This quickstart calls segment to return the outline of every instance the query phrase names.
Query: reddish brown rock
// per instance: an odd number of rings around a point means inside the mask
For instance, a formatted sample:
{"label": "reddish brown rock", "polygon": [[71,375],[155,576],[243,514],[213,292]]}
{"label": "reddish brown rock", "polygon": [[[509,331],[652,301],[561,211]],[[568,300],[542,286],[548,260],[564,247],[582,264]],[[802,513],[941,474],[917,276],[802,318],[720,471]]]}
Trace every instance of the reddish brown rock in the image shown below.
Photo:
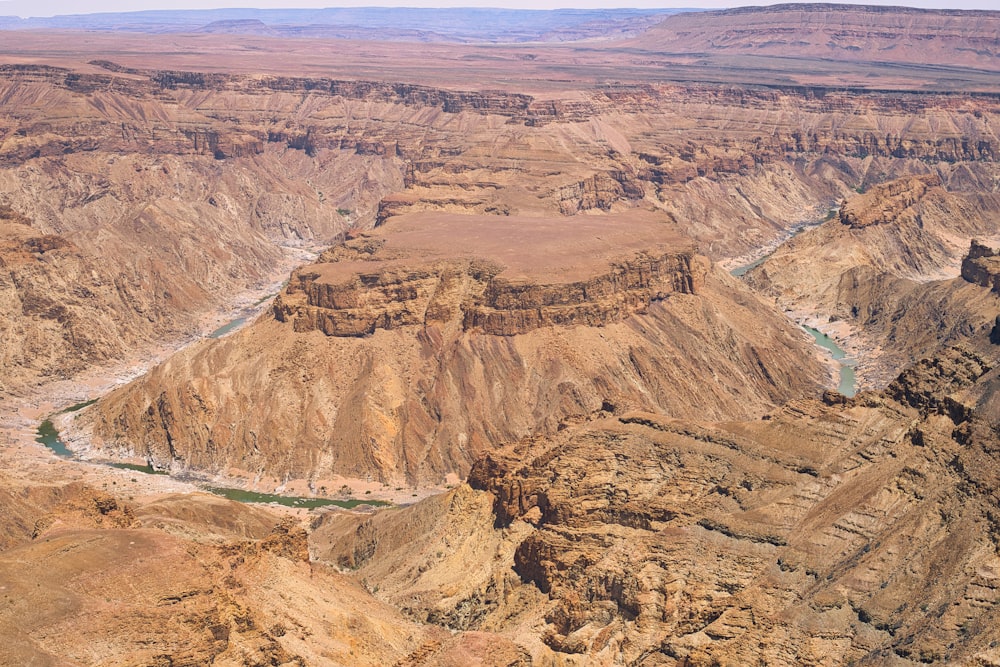
{"label": "reddish brown rock", "polygon": [[968,282],[990,288],[995,292],[1000,292],[1000,253],[974,239],[971,243],[968,253],[961,263],[961,277]]}
{"label": "reddish brown rock", "polygon": [[[274,306],[277,320],[291,322],[296,331],[321,330],[328,335],[356,336],[409,325],[446,325],[457,316],[463,329],[495,335],[517,335],[545,326],[599,326],[620,321],[673,294],[694,294],[704,279],[705,267],[696,260],[692,245],[671,232],[666,222],[639,211],[614,217],[583,217],[565,222],[530,218],[491,219],[426,214],[394,219],[389,227],[348,241],[327,255],[334,261],[316,264],[298,272]],[[564,238],[557,230],[572,230],[573,238]],[[438,248],[437,239],[448,239]]]}

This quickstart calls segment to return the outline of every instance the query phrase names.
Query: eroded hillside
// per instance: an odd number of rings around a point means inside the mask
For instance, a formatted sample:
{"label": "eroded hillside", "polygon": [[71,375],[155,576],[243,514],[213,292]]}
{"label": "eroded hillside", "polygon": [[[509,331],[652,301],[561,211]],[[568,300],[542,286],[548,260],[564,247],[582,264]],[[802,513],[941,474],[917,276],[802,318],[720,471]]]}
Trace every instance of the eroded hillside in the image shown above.
{"label": "eroded hillside", "polygon": [[843,202],[838,214],[817,228],[796,236],[746,275],[747,283],[799,318],[809,320],[849,342],[860,361],[860,369],[867,387],[884,387],[905,365],[945,344],[991,328],[999,306],[994,292],[975,288],[974,284],[989,285],[987,268],[977,277],[970,268],[959,278],[974,239],[995,239],[999,231],[996,222],[1000,201],[996,193],[944,188],[938,176],[909,176],[879,184],[862,194],[853,194]]}
{"label": "eroded hillside", "polygon": [[[82,69],[19,65],[4,66],[3,98],[11,111],[0,126],[5,206],[39,235],[57,235],[78,250],[73,288],[50,263],[21,264],[5,281],[12,332],[27,354],[11,358],[5,381],[11,388],[121,355],[138,343],[190,331],[197,315],[213,310],[242,286],[274,276],[281,245],[324,245],[349,226],[363,227],[407,212],[434,211],[505,216],[563,216],[651,207],[664,212],[713,259],[733,258],[765,245],[796,223],[816,218],[858,184],[863,187],[906,173],[935,173],[949,191],[977,191],[995,179],[994,98],[872,93],[859,97],[836,91],[635,84],[591,87],[557,96],[354,80],[150,70],[97,59]],[[70,313],[63,317],[36,303],[51,299]]]}

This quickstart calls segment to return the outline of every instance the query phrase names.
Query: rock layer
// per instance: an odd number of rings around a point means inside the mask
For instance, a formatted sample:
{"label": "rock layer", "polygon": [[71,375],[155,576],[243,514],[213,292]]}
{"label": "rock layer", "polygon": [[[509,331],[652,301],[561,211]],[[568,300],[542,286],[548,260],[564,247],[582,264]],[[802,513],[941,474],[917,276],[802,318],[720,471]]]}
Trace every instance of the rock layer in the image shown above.
{"label": "rock layer", "polygon": [[971,243],[969,250],[961,265],[961,277],[968,282],[985,287],[989,287],[992,291],[1000,293],[1000,262],[997,258],[1000,253],[974,239]]}
{"label": "rock layer", "polygon": [[[612,218],[582,218],[559,223],[549,220],[522,218],[494,219],[421,214],[393,220],[387,233],[362,234],[321,257],[320,263],[298,272],[273,308],[278,321],[291,322],[296,331],[319,330],[330,336],[357,336],[408,325],[448,325],[458,315],[463,331],[475,330],[489,335],[516,335],[547,326],[600,326],[620,321],[673,294],[694,294],[704,278],[705,267],[697,265],[692,244],[672,234],[666,221],[653,222],[650,215],[639,212]],[[571,230],[574,238],[562,238],[561,230]]]}
{"label": "rock layer", "polygon": [[841,223],[855,229],[877,224],[897,224],[903,226],[920,226],[922,223],[915,205],[921,200],[930,188],[942,186],[939,177],[931,175],[899,179],[876,186],[870,191],[842,203],[839,213]]}
{"label": "rock layer", "polygon": [[[994,195],[945,190],[934,175],[896,179],[846,199],[837,218],[795,237],[745,276],[749,284],[772,297],[781,306],[826,327],[848,334],[860,361],[858,377],[869,387],[885,386],[913,358],[930,353],[942,343],[951,343],[990,327],[1000,306],[996,296],[969,283],[989,284],[986,271],[973,268],[990,260],[984,256],[964,260],[971,238],[996,235],[995,215],[1000,209],[1000,200]],[[959,272],[976,280],[957,278]]]}

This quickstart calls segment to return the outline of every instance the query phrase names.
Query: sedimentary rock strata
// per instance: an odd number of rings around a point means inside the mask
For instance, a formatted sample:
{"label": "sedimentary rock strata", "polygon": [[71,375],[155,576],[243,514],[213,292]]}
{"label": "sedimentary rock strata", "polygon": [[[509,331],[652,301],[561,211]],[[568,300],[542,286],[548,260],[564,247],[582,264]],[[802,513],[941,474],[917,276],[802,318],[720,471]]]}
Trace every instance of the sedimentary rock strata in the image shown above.
{"label": "sedimentary rock strata", "polygon": [[[560,221],[526,218],[491,219],[482,217],[423,214],[394,219],[388,228],[350,240],[320,258],[320,262],[298,272],[273,307],[278,320],[291,322],[297,332],[317,329],[334,336],[357,336],[408,325],[452,325],[457,318],[463,331],[474,330],[489,335],[516,335],[547,326],[601,326],[622,320],[673,294],[696,294],[707,270],[689,242],[671,232],[669,221],[638,211],[628,215]],[[569,239],[561,232],[572,229]]]}
{"label": "sedimentary rock strata", "polygon": [[168,467],[237,471],[276,478],[324,479],[335,474],[383,480],[439,481],[449,474],[464,475],[474,457],[500,443],[556,430],[566,419],[591,413],[603,406],[643,406],[676,415],[755,415],[796,394],[816,392],[824,374],[803,335],[694,253],[691,245],[661,216],[637,211],[630,215],[524,219],[422,214],[399,218],[328,251],[317,264],[301,268],[274,304],[274,315],[221,343],[197,347],[175,358],[140,383],[109,396],[94,415],[93,427],[103,452],[132,452]]}
{"label": "sedimentary rock strata", "polygon": [[[995,99],[987,94],[968,101],[953,94],[863,93],[795,87],[751,88],[712,84],[630,81],[556,93],[479,90],[472,86],[349,80],[342,76],[293,76],[296,67],[263,75],[187,69],[166,58],[155,67],[115,55],[56,65],[3,64],[2,100],[13,111],[0,121],[0,188],[3,204],[30,221],[38,237],[60,236],[79,250],[80,262],[96,269],[101,285],[119,285],[118,293],[86,286],[93,299],[75,301],[53,264],[39,264],[48,300],[82,309],[83,329],[41,318],[16,318],[29,358],[12,360],[5,386],[16,389],[54,374],[69,374],[95,360],[117,358],[137,341],[176,337],[240,286],[263,280],[275,265],[279,246],[331,243],[347,226],[364,228],[407,214],[432,211],[507,217],[568,215],[655,207],[677,222],[711,259],[730,259],[774,240],[795,223],[817,218],[856,187],[870,189],[901,174],[932,172],[949,191],[987,190],[995,177]],[[77,344],[81,329],[101,335]],[[13,314],[22,295],[8,295]],[[112,320],[98,323],[108,312],[121,313]]]}
{"label": "sedimentary rock strata", "polygon": [[683,13],[666,19],[659,25],[630,41],[631,46],[670,52],[701,49],[711,52],[825,59],[836,61],[869,61],[950,65],[974,65],[995,70],[998,63],[997,29],[1000,19],[996,12],[968,12],[897,7],[861,6],[842,7],[826,4],[797,5],[785,4],[766,8],[748,7],[711,12]]}
{"label": "sedimentary rock strata", "polygon": [[841,223],[855,229],[877,224],[896,224],[902,226],[920,226],[922,223],[916,206],[926,194],[929,188],[942,186],[939,176],[930,176],[905,178],[878,185],[871,190],[849,200],[844,201],[839,210],[839,218]]}
{"label": "sedimentary rock strata", "polygon": [[827,326],[845,326],[862,358],[860,378],[870,386],[885,386],[913,357],[927,354],[941,344],[954,342],[991,326],[998,307],[996,296],[969,283],[989,284],[980,245],[973,246],[972,259],[968,258],[970,238],[996,235],[995,216],[1000,204],[995,195],[945,190],[934,176],[900,178],[847,198],[838,216],[794,238],[746,276],[749,283],[801,317],[815,317]]}
{"label": "sedimentary rock strata", "polygon": [[[1000,358],[994,269],[999,94],[991,29],[998,15],[809,6],[687,14],[630,43],[567,46],[347,45],[316,40],[92,34],[69,46],[64,35],[3,35],[11,63],[0,69],[0,289],[0,423],[0,594],[0,662],[14,664],[672,665],[991,664],[998,663],[997,444],[1000,427]],[[8,403],[39,378],[72,373],[191,329],[197,318],[278,268],[282,244],[327,247],[317,261],[300,267],[259,321],[223,339],[196,343],[82,411],[60,415],[63,436],[80,456],[140,460],[183,477],[211,476],[261,490],[323,495],[360,488],[407,503],[437,486],[450,489],[416,505],[358,512],[252,509],[193,493],[178,479],[55,459],[31,442],[47,397]],[[854,333],[862,378],[886,390],[839,395],[810,340],[782,312]],[[714,265],[749,263],[803,222],[827,221],[785,244],[742,283]],[[57,410],[91,385],[50,397]]]}

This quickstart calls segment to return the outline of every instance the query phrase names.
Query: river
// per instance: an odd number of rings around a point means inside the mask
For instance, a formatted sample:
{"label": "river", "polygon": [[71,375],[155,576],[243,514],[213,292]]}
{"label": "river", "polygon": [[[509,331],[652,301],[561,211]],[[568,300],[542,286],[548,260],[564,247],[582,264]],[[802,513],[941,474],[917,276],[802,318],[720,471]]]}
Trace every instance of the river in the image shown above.
{"label": "river", "polygon": [[827,335],[812,327],[802,325],[803,329],[812,335],[816,342],[830,353],[832,358],[839,363],[840,378],[837,391],[845,396],[852,397],[856,394],[856,382],[854,366],[855,361],[848,358],[846,352],[841,348]]}
{"label": "river", "polygon": [[208,334],[208,338],[215,339],[219,338],[241,327],[246,323],[247,319],[246,317],[239,317],[216,329],[216,330]]}
{"label": "river", "polygon": [[[325,498],[288,496],[262,493],[233,488],[214,486],[206,482],[184,476],[183,481],[194,483],[203,490],[238,502],[251,503],[277,504],[289,507],[308,509],[330,506],[352,509],[361,505],[378,506],[387,506],[391,504],[383,501],[358,499],[338,500]],[[74,454],[61,439],[51,419],[42,421],[38,429],[36,441],[44,445],[61,458],[74,459]],[[167,471],[153,469],[149,466],[111,462],[101,462],[97,464],[146,474],[169,475]],[[62,411],[58,414],[79,410],[96,401],[90,401]]]}
{"label": "river", "polygon": [[[361,505],[378,506],[386,506],[392,503],[377,500],[357,499],[340,500],[325,498],[289,496],[254,492],[241,489],[215,486],[206,481],[193,476],[183,475],[176,478],[182,481],[192,483],[207,492],[240,502],[274,504],[297,508],[310,509],[327,506],[334,506],[351,509]],[[37,429],[35,441],[45,446],[61,458],[82,461],[70,450],[62,439],[52,419],[59,415],[79,411],[97,402],[98,399],[91,399],[71,406],[55,413],[40,423]],[[219,338],[242,327],[252,315],[257,314],[265,303],[274,297],[278,293],[271,293],[242,310],[239,316],[214,330],[206,336],[213,339]],[[150,466],[130,463],[112,462],[87,462],[151,475],[170,475],[168,471],[154,469]]]}
{"label": "river", "polygon": [[804,232],[815,228],[836,216],[840,208],[831,208],[824,219],[819,221],[808,221],[799,223],[791,228],[785,235],[772,243],[763,247],[764,254],[751,262],[743,265],[738,266],[730,270],[730,274],[736,277],[741,277],[764,262],[773,255],[780,246],[792,238]]}
{"label": "river", "polygon": [[[811,335],[819,345],[828,351],[839,366],[839,383],[836,391],[851,398],[856,394],[856,380],[854,366],[856,362],[848,357],[845,351],[836,344],[834,340],[817,329],[804,325],[800,326]],[[753,269],[759,266],[772,256],[783,243],[803,232],[816,227],[833,218],[839,210],[832,207],[824,220],[817,222],[810,222],[802,223],[792,228],[789,234],[782,239],[771,249],[762,256],[751,262],[734,268],[729,273],[735,277],[741,277]]]}

